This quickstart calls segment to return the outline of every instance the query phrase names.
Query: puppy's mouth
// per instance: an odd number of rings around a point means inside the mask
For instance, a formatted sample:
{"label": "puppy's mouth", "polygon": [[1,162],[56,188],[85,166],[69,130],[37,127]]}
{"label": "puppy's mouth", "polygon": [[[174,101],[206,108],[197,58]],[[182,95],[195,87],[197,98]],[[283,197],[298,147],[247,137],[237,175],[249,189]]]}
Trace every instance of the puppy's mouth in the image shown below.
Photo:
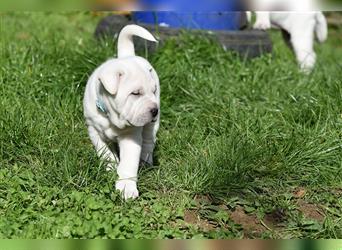
{"label": "puppy's mouth", "polygon": [[132,121],[126,120],[128,124],[129,125],[135,127],[142,127],[150,123],[153,123],[157,121],[157,118],[153,118],[153,119],[145,121],[140,121],[142,120],[134,122]]}
{"label": "puppy's mouth", "polygon": [[142,127],[151,122],[152,121],[140,121],[142,120],[135,121],[131,121],[127,120],[128,125],[129,125],[133,127]]}

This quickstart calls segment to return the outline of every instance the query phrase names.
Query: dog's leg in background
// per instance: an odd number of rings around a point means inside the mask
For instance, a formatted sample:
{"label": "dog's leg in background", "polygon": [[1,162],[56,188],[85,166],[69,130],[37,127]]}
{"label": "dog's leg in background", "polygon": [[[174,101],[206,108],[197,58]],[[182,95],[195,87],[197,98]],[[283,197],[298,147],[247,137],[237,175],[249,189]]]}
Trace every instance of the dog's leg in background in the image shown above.
{"label": "dog's leg in background", "polygon": [[254,25],[253,26],[254,29],[259,29],[264,30],[269,29],[271,28],[270,13],[266,11],[256,11],[255,13],[256,17],[256,21]]}
{"label": "dog's leg in background", "polygon": [[94,127],[90,126],[88,126],[88,132],[91,140],[95,148],[97,153],[100,158],[107,162],[106,170],[109,171],[115,169],[116,166],[119,161],[117,156],[111,151],[107,144],[103,141],[98,133]]}
{"label": "dog's leg in background", "polygon": [[120,162],[118,166],[117,171],[119,178],[116,183],[116,189],[120,191],[125,199],[138,197],[139,193],[137,188],[138,170],[142,144],[142,128],[136,129],[133,133],[129,133],[119,136],[118,139],[120,154]]}
{"label": "dog's leg in background", "polygon": [[155,145],[156,140],[156,136],[159,126],[159,121],[156,121],[158,122],[147,124],[143,129],[143,134],[142,132],[143,137],[142,148],[141,157],[140,159],[142,163],[146,163],[149,165],[153,165],[153,153]]}
{"label": "dog's leg in background", "polygon": [[314,41],[314,26],[313,24],[311,25],[307,25],[301,29],[296,28],[296,30],[291,31],[291,43],[298,63],[302,72],[305,73],[310,73],[313,68],[315,64],[316,59],[316,55],[314,51],[313,45]]}

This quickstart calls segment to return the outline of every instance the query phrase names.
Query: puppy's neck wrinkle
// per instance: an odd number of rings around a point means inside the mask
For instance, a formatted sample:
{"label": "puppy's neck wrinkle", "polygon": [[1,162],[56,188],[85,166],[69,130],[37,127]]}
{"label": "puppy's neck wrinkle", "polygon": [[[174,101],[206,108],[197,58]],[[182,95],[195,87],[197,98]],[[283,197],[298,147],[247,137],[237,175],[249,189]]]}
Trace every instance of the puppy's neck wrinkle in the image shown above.
{"label": "puppy's neck wrinkle", "polygon": [[[97,93],[96,104],[98,108],[110,121],[115,127],[119,129],[123,129],[128,125],[125,119],[122,119],[119,113],[116,109],[112,102],[109,100],[109,96],[111,96],[106,90],[103,86],[100,80],[99,81],[97,88]],[[98,104],[99,105],[103,105],[102,108],[99,108]],[[101,110],[103,109],[104,111]]]}
{"label": "puppy's neck wrinkle", "polygon": [[108,117],[110,121],[113,125],[119,129],[123,129],[128,125],[125,119],[122,118],[119,112],[117,112],[117,111],[110,101],[108,100],[108,96],[106,99],[106,103],[108,103]]}

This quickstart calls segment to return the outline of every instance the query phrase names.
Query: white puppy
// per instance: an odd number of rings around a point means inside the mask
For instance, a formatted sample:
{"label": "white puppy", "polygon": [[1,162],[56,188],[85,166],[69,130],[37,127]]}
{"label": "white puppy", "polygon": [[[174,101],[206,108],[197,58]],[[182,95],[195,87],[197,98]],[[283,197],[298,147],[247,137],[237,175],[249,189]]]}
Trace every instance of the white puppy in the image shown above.
{"label": "white puppy", "polygon": [[[136,25],[127,25],[121,31],[118,38],[118,58],[114,59],[110,59],[101,65],[93,72],[88,81],[86,86],[83,104],[84,106],[84,114],[88,128],[88,132],[91,140],[99,156],[104,160],[108,161],[107,170],[117,167],[118,179],[116,183],[116,189],[120,191],[125,199],[138,197],[137,178],[139,162],[145,162],[149,164],[153,164],[152,160],[157,131],[159,127],[159,119],[160,95],[159,80],[155,71],[148,61],[135,55],[132,37],[134,35],[156,42],[155,38],[145,29]],[[119,157],[113,148],[113,144],[118,145],[119,151]]]}
{"label": "white puppy", "polygon": [[303,72],[308,73],[313,69],[316,59],[316,55],[314,51],[314,43],[315,33],[319,42],[323,42],[326,40],[328,31],[326,19],[321,12],[276,12],[256,11],[256,21],[253,28],[258,29],[269,29],[273,25],[286,31],[290,36],[290,43],[293,49],[300,68]]}

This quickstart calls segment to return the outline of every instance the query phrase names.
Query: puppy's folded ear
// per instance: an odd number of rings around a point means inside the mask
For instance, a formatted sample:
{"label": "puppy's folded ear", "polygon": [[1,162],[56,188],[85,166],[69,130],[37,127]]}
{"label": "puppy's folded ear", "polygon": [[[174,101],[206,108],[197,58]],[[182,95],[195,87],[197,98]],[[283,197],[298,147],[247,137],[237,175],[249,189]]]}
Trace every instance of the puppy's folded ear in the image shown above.
{"label": "puppy's folded ear", "polygon": [[115,95],[117,92],[119,83],[120,83],[124,74],[123,70],[117,68],[116,70],[114,67],[107,67],[102,70],[99,75],[99,79],[103,85],[107,92],[108,92],[112,95]]}

